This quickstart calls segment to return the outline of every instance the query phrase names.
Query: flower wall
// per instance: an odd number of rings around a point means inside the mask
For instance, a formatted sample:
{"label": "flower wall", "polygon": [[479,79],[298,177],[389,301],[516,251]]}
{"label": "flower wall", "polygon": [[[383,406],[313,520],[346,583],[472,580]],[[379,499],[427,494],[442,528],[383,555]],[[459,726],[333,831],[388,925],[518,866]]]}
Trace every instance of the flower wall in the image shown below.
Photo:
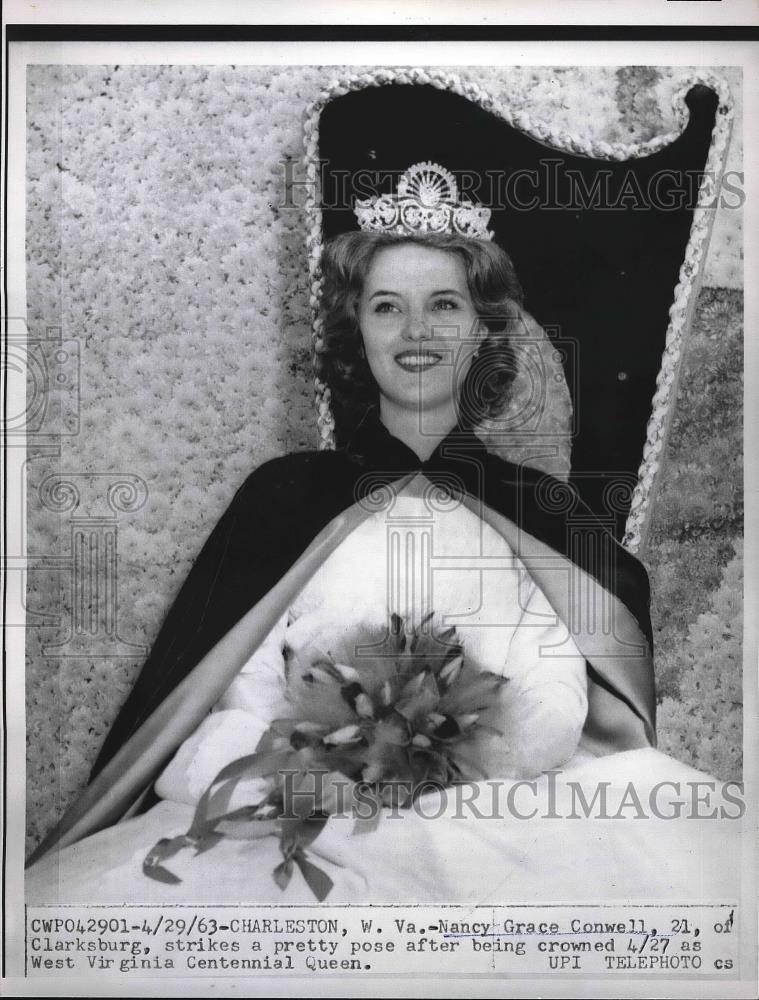
{"label": "flower wall", "polygon": [[[37,66],[28,68],[27,267],[28,324],[31,338],[60,338],[78,348],[79,368],[69,370],[68,422],[59,443],[29,448],[27,552],[41,557],[70,553],[71,516],[42,498],[50,475],[73,479],[81,496],[77,516],[100,517],[112,482],[127,478],[139,496],[116,516],[118,582],[116,655],[80,656],[68,636],[74,598],[65,573],[45,568],[30,571],[27,584],[28,824],[30,844],[38,841],[86,781],[90,765],[175,594],[211,528],[250,469],[276,454],[315,446],[305,225],[301,211],[286,204],[283,163],[301,158],[303,110],[334,77],[357,67]],[[740,507],[735,492],[740,483],[741,212],[718,211],[696,327],[680,389],[678,421],[667,461],[667,494],[683,503],[660,504],[647,562],[652,571],[662,697],[663,748],[727,778],[740,768]],[[675,127],[669,99],[684,68],[464,68],[457,70],[501,100],[568,131],[607,141],[641,141]],[[698,527],[683,508],[692,495],[702,497]],[[725,69],[736,99],[736,131],[740,124],[740,78]],[[741,135],[735,134],[728,167],[740,170]],[[698,737],[705,725],[712,734],[707,751]],[[729,701],[729,726],[719,724]]]}

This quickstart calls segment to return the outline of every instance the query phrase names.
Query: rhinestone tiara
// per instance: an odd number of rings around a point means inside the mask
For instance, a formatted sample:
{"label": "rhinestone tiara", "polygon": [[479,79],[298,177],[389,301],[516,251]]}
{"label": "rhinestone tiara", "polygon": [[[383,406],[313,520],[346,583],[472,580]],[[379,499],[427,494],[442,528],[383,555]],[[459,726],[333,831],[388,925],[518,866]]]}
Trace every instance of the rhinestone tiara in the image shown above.
{"label": "rhinestone tiara", "polygon": [[383,195],[356,201],[354,210],[361,230],[383,232],[407,236],[429,233],[450,233],[476,239],[493,240],[494,233],[486,228],[491,216],[491,210],[469,201],[459,200],[457,184],[452,174],[440,165],[427,161],[412,165],[400,178],[396,195]]}

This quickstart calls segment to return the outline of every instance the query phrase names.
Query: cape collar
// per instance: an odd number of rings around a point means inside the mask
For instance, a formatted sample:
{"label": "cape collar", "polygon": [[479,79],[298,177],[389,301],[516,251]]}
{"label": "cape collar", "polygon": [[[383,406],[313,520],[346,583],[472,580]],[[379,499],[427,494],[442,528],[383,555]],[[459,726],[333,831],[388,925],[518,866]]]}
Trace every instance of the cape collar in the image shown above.
{"label": "cape collar", "polygon": [[464,467],[473,470],[480,467],[489,453],[484,443],[472,430],[459,424],[450,431],[438,444],[428,459],[423,460],[407,445],[392,434],[382,422],[376,407],[370,407],[355,429],[344,449],[350,460],[366,468],[401,473],[415,471],[433,473],[437,471],[451,471],[455,467],[460,474]]}

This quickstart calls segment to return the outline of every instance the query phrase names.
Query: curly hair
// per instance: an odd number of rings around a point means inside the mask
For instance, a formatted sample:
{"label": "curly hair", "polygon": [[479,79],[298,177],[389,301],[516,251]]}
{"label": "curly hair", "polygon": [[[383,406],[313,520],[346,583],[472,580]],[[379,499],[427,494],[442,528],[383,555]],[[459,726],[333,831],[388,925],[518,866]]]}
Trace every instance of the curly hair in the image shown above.
{"label": "curly hair", "polygon": [[496,416],[506,405],[508,391],[516,372],[516,361],[510,339],[520,314],[522,290],[509,255],[495,243],[444,233],[408,236],[375,232],[354,231],[338,235],[325,244],[322,256],[323,289],[322,296],[323,340],[316,358],[316,373],[330,389],[338,445],[343,444],[369,407],[378,403],[379,391],[366,359],[358,318],[359,303],[365,279],[375,254],[382,248],[411,243],[456,253],[464,264],[469,292],[478,315],[488,331],[461,383],[458,399],[461,423],[473,426],[484,418]]}

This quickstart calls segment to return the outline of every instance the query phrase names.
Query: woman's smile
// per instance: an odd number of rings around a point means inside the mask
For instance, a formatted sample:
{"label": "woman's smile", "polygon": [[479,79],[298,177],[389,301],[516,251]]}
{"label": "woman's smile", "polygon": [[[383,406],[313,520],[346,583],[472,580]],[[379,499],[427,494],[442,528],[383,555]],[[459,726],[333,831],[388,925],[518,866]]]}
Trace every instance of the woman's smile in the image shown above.
{"label": "woman's smile", "polygon": [[422,372],[439,364],[443,359],[443,355],[439,353],[426,350],[415,351],[411,350],[406,350],[395,355],[395,360],[399,367],[406,371],[414,373]]}

